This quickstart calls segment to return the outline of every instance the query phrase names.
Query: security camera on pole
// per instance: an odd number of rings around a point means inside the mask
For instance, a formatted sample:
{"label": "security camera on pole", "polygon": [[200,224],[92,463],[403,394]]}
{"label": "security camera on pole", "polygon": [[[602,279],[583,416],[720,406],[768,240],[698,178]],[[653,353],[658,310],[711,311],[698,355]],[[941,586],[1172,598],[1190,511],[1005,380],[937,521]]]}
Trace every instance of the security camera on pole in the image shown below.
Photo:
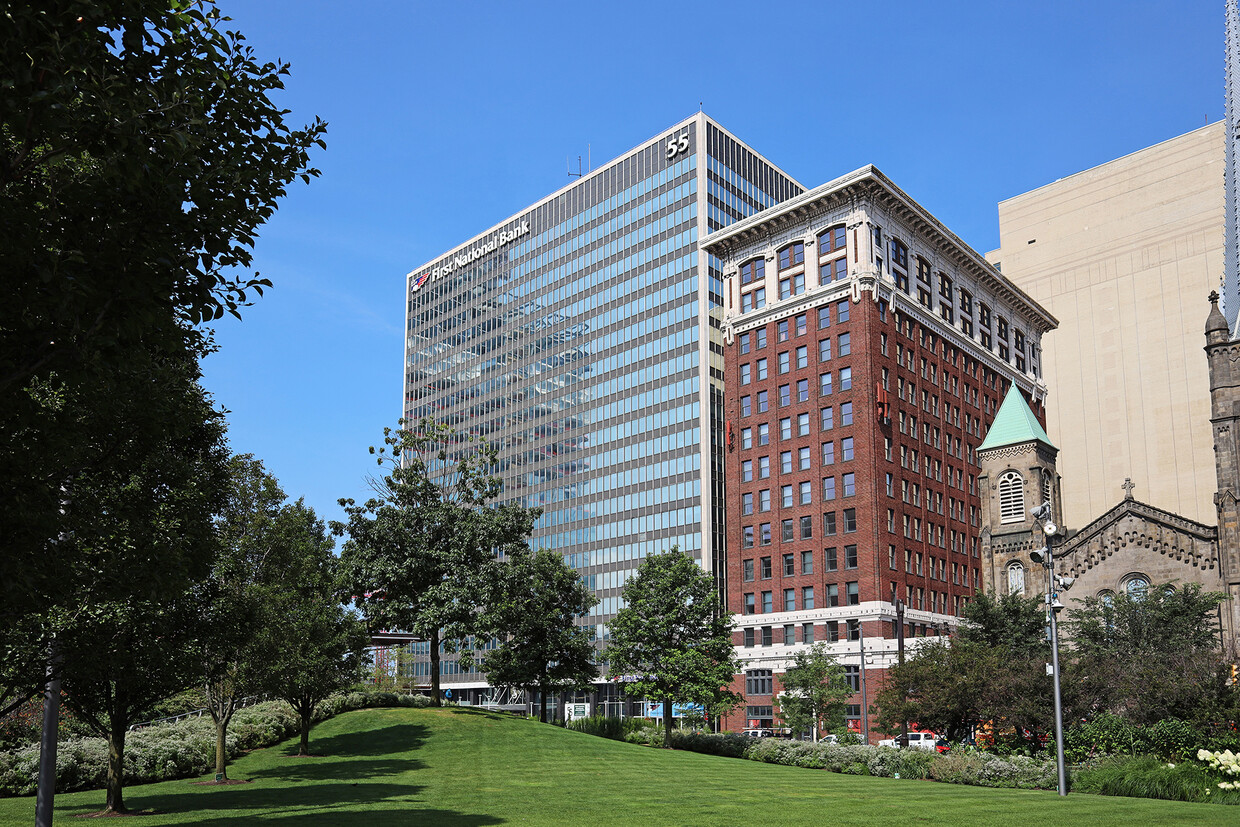
{"label": "security camera on pole", "polygon": [[1048,587],[1046,596],[1048,632],[1052,648],[1052,662],[1050,666],[1054,684],[1054,698],[1058,784],[1058,795],[1067,796],[1067,788],[1064,758],[1063,725],[1060,674],[1057,617],[1065,606],[1059,599],[1059,590],[1068,590],[1076,578],[1056,576],[1054,568],[1053,539],[1060,530],[1052,520],[1049,501],[1031,510],[1031,515],[1040,522],[1046,545],[1030,552],[1030,559],[1035,563],[1039,563],[1048,570]]}

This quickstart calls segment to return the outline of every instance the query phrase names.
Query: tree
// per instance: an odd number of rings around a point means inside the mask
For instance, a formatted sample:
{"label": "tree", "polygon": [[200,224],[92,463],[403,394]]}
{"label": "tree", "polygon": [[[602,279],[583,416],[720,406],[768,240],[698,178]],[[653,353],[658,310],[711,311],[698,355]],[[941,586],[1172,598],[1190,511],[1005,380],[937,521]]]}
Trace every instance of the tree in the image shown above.
{"label": "tree", "polygon": [[313,511],[300,500],[287,507],[282,517],[294,524],[284,537],[295,544],[282,582],[271,592],[259,630],[258,650],[263,653],[259,685],[291,705],[300,718],[299,755],[308,755],[309,732],[316,706],[334,692],[359,680],[362,671],[363,651],[369,640],[363,623],[342,604],[332,540]]}
{"label": "tree", "polygon": [[1016,593],[1010,593],[996,598],[993,594],[980,593],[967,603],[961,615],[967,622],[961,625],[958,640],[994,648],[1002,648],[1015,658],[1042,660],[1049,657],[1049,643],[1046,636],[1045,602],[1038,596],[1026,597]]}
{"label": "tree", "polygon": [[876,699],[879,708],[878,725],[886,731],[899,731],[904,722],[914,722],[954,740],[961,740],[977,725],[986,720],[986,688],[993,674],[1004,666],[994,650],[980,646],[947,641],[943,639],[926,639],[904,663],[888,669],[885,682]]}
{"label": "tree", "polygon": [[1138,592],[1085,598],[1068,611],[1064,626],[1073,657],[1065,683],[1071,683],[1079,697],[1074,712],[1077,717],[1090,717],[1103,712],[1115,713],[1137,724],[1151,724],[1167,716],[1190,720],[1211,703],[1223,657],[1219,650],[1217,606],[1227,597],[1221,593],[1203,591],[1199,585],[1189,583],[1177,589],[1169,585],[1151,586]]}
{"label": "tree", "polygon": [[[198,324],[243,307],[269,283],[248,271],[255,236],[293,180],[319,174],[307,165],[309,149],[322,144],[323,122],[293,130],[270,95],[281,87],[288,66],[257,61],[241,35],[223,31],[223,19],[208,0],[170,3],[165,0],[50,0],[31,4],[6,4],[0,29],[0,76],[5,77],[0,117],[0,272],[8,274],[6,300],[0,308],[0,468],[6,494],[0,498],[0,622],[7,626],[55,606],[72,604],[84,583],[70,576],[55,540],[66,533],[66,501],[77,507],[86,474],[135,466],[133,455],[157,444],[175,423],[161,408],[162,387],[147,381],[153,363],[182,354],[201,356],[210,346]],[[125,573],[130,582],[145,580],[147,572],[140,566]],[[134,407],[149,404],[149,416]]]}
{"label": "tree", "polygon": [[[377,495],[359,506],[352,498],[339,501],[349,517],[347,523],[333,523],[334,532],[349,534],[341,555],[344,578],[371,628],[408,631],[429,642],[433,703],[440,704],[440,644],[451,650],[486,630],[484,611],[500,575],[498,559],[523,549],[539,512],[514,501],[496,504],[502,485],[491,473],[498,455],[495,448],[426,418],[409,426],[403,419],[395,430],[385,428],[383,447],[370,449],[387,473],[372,483]],[[461,659],[469,661],[473,653],[464,651]]]}
{"label": "tree", "polygon": [[792,665],[788,667],[780,680],[783,690],[779,703],[781,716],[785,724],[795,733],[811,729],[813,742],[817,742],[820,729],[832,729],[844,726],[846,701],[853,693],[843,669],[824,643],[818,643],[805,650],[798,651],[794,656]]}
{"label": "tree", "polygon": [[276,481],[252,455],[239,455],[229,459],[229,494],[216,523],[218,550],[205,588],[196,649],[203,673],[207,706],[216,727],[216,775],[222,780],[227,779],[226,733],[239,701],[258,687],[260,665],[268,655],[258,644],[263,638],[257,627],[271,616],[261,611],[270,595],[290,569],[292,549],[297,547],[300,511],[284,505],[285,495]]}
{"label": "tree", "polygon": [[605,652],[612,676],[625,675],[627,691],[640,697],[663,701],[665,730],[670,739],[674,701],[702,704],[716,710],[739,702],[739,696],[727,689],[738,669],[731,640],[733,621],[720,605],[713,578],[674,546],[670,552],[648,557],[621,591],[625,605],[610,624],[611,642]]}
{"label": "tree", "polygon": [[540,721],[547,722],[547,695],[555,689],[588,687],[598,672],[588,631],[574,624],[575,618],[585,613],[599,601],[558,553],[546,550],[535,553],[519,550],[509,558],[496,604],[491,609],[493,627],[507,639],[485,658],[483,665],[491,684],[537,688],[540,695]]}

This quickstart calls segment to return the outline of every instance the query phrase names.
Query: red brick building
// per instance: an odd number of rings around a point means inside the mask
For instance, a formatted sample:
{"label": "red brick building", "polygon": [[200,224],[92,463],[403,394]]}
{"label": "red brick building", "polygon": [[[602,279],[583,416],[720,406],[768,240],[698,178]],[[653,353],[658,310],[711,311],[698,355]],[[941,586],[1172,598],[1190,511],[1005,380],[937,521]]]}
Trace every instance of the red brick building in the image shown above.
{"label": "red brick building", "polygon": [[721,575],[729,610],[737,614],[736,650],[744,665],[733,686],[747,701],[724,722],[728,730],[778,726],[779,676],[797,650],[814,642],[829,642],[857,690],[849,711],[850,725],[862,730],[863,691],[871,706],[886,667],[896,662],[896,601],[903,601],[906,645],[953,630],[962,607],[982,587],[981,516],[976,451],[1008,388],[1014,381],[1042,422],[1046,388],[1040,377],[1040,338],[1056,321],[875,168],[866,167],[710,235],[702,246],[722,276],[724,288],[724,424],[728,564]]}

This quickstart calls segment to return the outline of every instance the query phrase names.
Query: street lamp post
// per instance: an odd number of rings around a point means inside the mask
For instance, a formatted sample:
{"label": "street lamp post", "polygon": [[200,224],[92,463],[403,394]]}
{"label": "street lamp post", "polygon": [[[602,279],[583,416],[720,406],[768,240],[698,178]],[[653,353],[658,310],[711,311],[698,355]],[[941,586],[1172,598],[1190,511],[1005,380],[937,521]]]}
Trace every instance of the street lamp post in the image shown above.
{"label": "street lamp post", "polygon": [[1052,650],[1052,670],[1054,689],[1054,698],[1058,792],[1060,796],[1067,796],[1066,771],[1064,757],[1063,723],[1057,616],[1064,607],[1057,594],[1060,588],[1068,590],[1076,578],[1056,576],[1054,567],[1053,540],[1059,529],[1051,519],[1051,507],[1047,501],[1040,506],[1031,510],[1031,514],[1040,522],[1045,536],[1045,547],[1030,552],[1030,557],[1033,562],[1042,564],[1048,570],[1048,586],[1046,596],[1047,612]]}
{"label": "street lamp post", "polygon": [[[896,597],[893,584],[892,600],[895,611],[895,616],[898,665],[903,665],[905,661],[905,629],[904,620],[905,606],[904,602]],[[902,734],[904,738],[904,743],[907,744],[908,738],[908,720],[902,720]]]}

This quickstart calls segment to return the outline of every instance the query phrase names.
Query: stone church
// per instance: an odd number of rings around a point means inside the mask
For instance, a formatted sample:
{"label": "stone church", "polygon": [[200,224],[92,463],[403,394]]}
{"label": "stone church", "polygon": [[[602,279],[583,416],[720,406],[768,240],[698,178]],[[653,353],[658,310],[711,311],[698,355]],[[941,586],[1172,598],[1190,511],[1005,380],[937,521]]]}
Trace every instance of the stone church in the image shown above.
{"label": "stone church", "polygon": [[[1205,525],[1137,499],[1131,481],[1124,480],[1122,500],[1085,526],[1061,529],[1053,539],[1057,574],[1077,578],[1070,592],[1061,592],[1061,600],[1071,608],[1073,599],[1142,589],[1152,584],[1199,584],[1207,591],[1226,592],[1231,598],[1220,606],[1220,631],[1226,648],[1234,648],[1240,635],[1240,339],[1232,341],[1215,292],[1210,295],[1211,308],[1205,327],[1217,484],[1216,503],[1218,525]],[[983,506],[982,539],[984,588],[1001,595],[1012,591],[1044,593],[1046,572],[1031,560],[1029,552],[1044,545],[1044,536],[1029,509],[1049,501],[1054,523],[1063,525],[1055,462],[1058,451],[1016,387],[1012,387],[978,451],[980,493]]]}

